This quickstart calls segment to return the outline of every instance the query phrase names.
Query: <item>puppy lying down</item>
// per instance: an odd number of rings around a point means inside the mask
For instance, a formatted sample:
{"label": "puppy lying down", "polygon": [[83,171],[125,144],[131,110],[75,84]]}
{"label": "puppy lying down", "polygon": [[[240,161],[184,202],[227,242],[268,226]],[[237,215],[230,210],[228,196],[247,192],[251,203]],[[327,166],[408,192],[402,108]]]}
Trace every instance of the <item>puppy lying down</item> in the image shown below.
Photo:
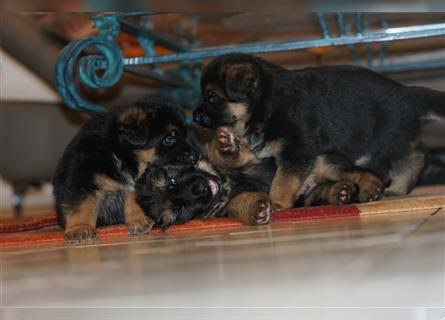
{"label": "puppy lying down", "polygon": [[[151,166],[138,181],[136,185],[136,200],[139,205],[154,222],[158,226],[166,228],[175,223],[183,223],[195,218],[222,217],[233,217],[248,225],[254,225],[267,224],[271,217],[272,207],[268,194],[277,166],[272,158],[257,158],[248,148],[243,141],[236,136],[230,128],[222,127],[217,130],[213,139],[205,146],[203,154],[195,166],[179,165]],[[348,181],[326,181],[315,186],[309,186],[305,196],[298,199],[296,205],[316,205],[329,204],[340,205],[356,201],[358,186]]]}
{"label": "puppy lying down", "polygon": [[230,134],[223,130],[219,130],[212,142],[205,146],[205,151],[195,166],[180,165],[154,166],[150,167],[138,181],[136,185],[136,200],[139,205],[154,222],[158,226],[165,228],[175,223],[182,223],[195,218],[219,217],[228,216],[233,217],[248,225],[267,224],[271,216],[271,204],[267,194],[276,168],[272,159],[264,159],[258,160],[250,156],[250,152]]}

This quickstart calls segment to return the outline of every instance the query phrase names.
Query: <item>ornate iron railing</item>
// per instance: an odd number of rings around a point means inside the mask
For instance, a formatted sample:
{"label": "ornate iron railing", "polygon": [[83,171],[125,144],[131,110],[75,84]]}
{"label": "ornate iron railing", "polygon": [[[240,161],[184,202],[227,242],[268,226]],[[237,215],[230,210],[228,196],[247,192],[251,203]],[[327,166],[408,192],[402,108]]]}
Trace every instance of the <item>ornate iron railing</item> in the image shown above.
{"label": "ornate iron railing", "polygon": [[[429,24],[395,28],[390,28],[383,16],[379,17],[383,29],[375,31],[365,31],[366,17],[362,12],[354,14],[353,31],[348,33],[343,13],[336,13],[339,34],[334,36],[330,33],[328,25],[323,13],[316,13],[323,33],[322,37],[317,39],[251,43],[209,48],[199,48],[199,40],[184,44],[177,44],[157,34],[150,29],[149,20],[151,13],[120,13],[118,14],[106,14],[93,17],[95,25],[99,30],[99,34],[85,39],[69,43],[61,53],[56,66],[56,86],[61,97],[68,107],[79,111],[90,112],[101,112],[107,109],[103,107],[85,100],[79,94],[74,80],[76,72],[82,85],[93,89],[110,87],[118,83],[125,71],[162,81],[164,92],[180,103],[192,106],[196,105],[200,98],[199,80],[202,66],[200,60],[231,52],[250,53],[263,53],[335,46],[347,46],[356,65],[362,63],[356,49],[356,44],[366,44],[366,66],[380,72],[388,72],[445,67],[445,59],[420,63],[397,64],[385,64],[385,51],[391,41],[439,36],[445,36],[445,23]],[[119,32],[125,32],[136,36],[144,52],[143,56],[125,59],[115,40]],[[373,65],[373,58],[370,43],[381,43],[378,65]],[[160,64],[167,62],[180,62],[180,66],[175,70],[164,71]],[[175,53],[157,56],[154,45],[162,45]],[[140,23],[136,24],[126,18],[139,16]],[[150,65],[151,69],[139,67],[144,65]]]}

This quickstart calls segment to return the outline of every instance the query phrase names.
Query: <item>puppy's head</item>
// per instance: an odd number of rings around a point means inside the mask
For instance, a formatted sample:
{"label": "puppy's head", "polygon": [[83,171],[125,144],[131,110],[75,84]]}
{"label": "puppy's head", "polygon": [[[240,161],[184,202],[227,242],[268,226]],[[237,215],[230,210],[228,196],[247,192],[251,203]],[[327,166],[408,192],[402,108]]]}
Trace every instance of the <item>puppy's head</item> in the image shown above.
{"label": "puppy's head", "polygon": [[207,217],[213,214],[224,206],[228,192],[226,188],[224,178],[213,170],[207,162],[204,166],[201,159],[196,166],[174,166],[152,167],[147,170],[144,175],[138,182],[136,186],[136,196],[139,204],[150,218],[159,226],[164,228],[177,223],[183,223],[194,218]]}
{"label": "puppy's head", "polygon": [[143,171],[148,164],[158,164],[175,163],[194,164],[197,160],[197,155],[194,149],[187,141],[187,128],[185,122],[185,117],[180,108],[164,98],[157,96],[152,96],[130,106],[121,107],[113,110],[115,116],[114,126],[113,130],[118,149],[122,156],[130,155],[135,157],[142,170]]}
{"label": "puppy's head", "polygon": [[221,56],[213,60],[207,67],[203,74],[201,82],[202,100],[202,104],[194,112],[193,116],[194,122],[203,127],[208,129],[213,130],[220,126],[230,126],[237,129],[237,134],[242,135],[245,124],[248,120],[252,111],[252,107],[255,101],[260,95],[262,87],[262,73],[259,59],[249,55],[239,54],[230,54]]}

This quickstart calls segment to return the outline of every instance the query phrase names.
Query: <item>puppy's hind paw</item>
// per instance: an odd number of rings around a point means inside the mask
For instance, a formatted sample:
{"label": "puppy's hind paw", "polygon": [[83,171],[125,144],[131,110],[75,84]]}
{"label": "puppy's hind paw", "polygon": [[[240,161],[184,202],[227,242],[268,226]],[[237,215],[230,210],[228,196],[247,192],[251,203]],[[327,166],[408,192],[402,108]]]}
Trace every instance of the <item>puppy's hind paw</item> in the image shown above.
{"label": "puppy's hind paw", "polygon": [[359,189],[358,200],[360,203],[377,201],[378,200],[383,196],[384,186],[379,180],[374,180],[376,181],[372,181],[359,185]]}
{"label": "puppy's hind paw", "polygon": [[336,183],[331,187],[331,188],[329,203],[335,205],[342,205],[347,204],[353,202],[357,194],[357,188],[355,184],[351,182],[347,181],[340,181]]}
{"label": "puppy's hind paw", "polygon": [[254,225],[261,225],[266,224],[270,221],[272,214],[273,210],[272,209],[272,205],[269,199],[265,198],[260,200],[257,203],[257,207],[253,215],[252,216],[251,224]]}

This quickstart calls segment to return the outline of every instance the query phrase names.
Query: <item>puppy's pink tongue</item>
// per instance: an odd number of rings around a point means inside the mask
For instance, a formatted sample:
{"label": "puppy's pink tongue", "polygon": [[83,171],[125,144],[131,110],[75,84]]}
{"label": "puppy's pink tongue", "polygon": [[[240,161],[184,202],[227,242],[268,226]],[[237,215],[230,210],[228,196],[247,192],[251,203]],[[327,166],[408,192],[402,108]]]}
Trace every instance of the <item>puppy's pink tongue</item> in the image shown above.
{"label": "puppy's pink tongue", "polygon": [[219,191],[219,187],[215,180],[209,179],[208,182],[209,186],[211,190],[212,195],[215,196]]}

